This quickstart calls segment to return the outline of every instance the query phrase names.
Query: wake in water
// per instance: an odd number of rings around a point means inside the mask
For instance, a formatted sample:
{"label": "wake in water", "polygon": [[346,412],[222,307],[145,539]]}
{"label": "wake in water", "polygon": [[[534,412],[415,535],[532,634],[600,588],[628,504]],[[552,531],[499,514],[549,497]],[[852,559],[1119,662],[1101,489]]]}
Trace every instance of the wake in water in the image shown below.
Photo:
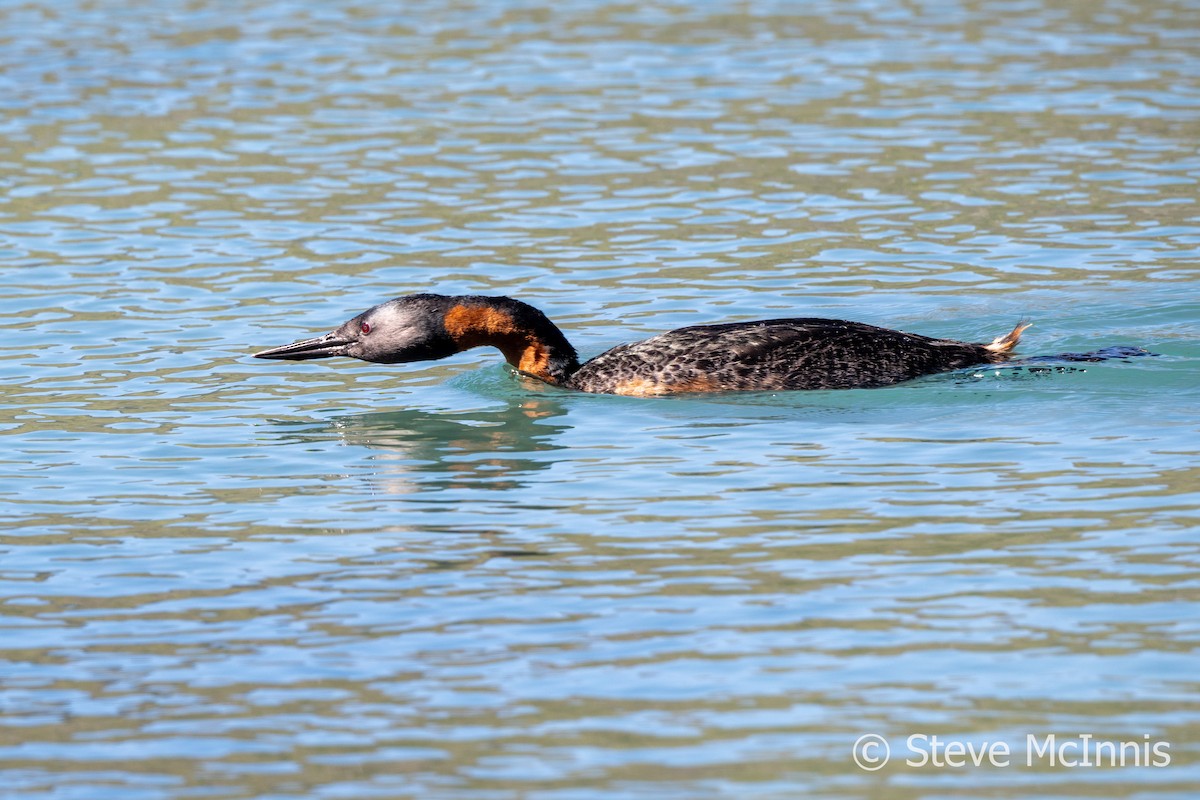
{"label": "wake in water", "polygon": [[1042,376],[1086,371],[1085,367],[1071,366],[1080,363],[1094,363],[1114,361],[1128,362],[1131,358],[1154,357],[1160,355],[1135,346],[1112,346],[1092,351],[1077,353],[1070,352],[1053,355],[1035,356],[1018,359],[1002,364],[970,368],[958,371],[959,376],[967,375],[972,378],[980,378],[989,373],[996,376],[1005,375],[1019,375]]}
{"label": "wake in water", "polygon": [[1011,361],[1010,364],[1025,364],[1039,362],[1101,362],[1113,360],[1127,361],[1131,358],[1142,357],[1154,357],[1158,355],[1142,348],[1131,346],[1112,346],[1084,353],[1066,353],[1050,356],[1037,356]]}

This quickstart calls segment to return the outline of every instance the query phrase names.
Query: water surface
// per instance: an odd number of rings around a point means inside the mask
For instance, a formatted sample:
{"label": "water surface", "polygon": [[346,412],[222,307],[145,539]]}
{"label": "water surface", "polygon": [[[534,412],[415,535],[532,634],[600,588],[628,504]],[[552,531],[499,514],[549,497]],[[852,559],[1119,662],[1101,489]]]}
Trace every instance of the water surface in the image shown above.
{"label": "water surface", "polygon": [[[662,3],[110,3],[0,4],[0,499],[0,772],[7,797],[121,798],[1099,797],[1192,798],[1200,786],[1198,486],[1200,10],[1194,2]],[[679,325],[785,315],[841,317],[938,336],[987,341],[1028,317],[1024,356],[1141,346],[1153,357],[957,373],[881,390],[646,399],[580,395],[528,383],[481,349],[436,364],[260,363],[252,351],[325,331],[377,301],[412,291],[507,293],[533,303],[559,322],[584,355]],[[1111,769],[1023,763],[1026,736],[1169,743],[1170,765]],[[1010,767],[907,767],[902,757],[910,734],[1013,745]],[[894,760],[877,772],[856,767],[851,747],[870,732],[890,741]]]}

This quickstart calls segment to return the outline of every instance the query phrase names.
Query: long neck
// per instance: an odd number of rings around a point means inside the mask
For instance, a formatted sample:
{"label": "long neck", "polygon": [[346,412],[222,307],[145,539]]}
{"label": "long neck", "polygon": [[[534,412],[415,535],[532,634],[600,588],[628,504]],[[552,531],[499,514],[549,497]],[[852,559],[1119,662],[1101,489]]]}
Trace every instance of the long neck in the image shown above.
{"label": "long neck", "polygon": [[481,346],[494,346],[501,351],[509,364],[522,372],[552,384],[561,384],[579,368],[576,352],[563,334],[542,312],[527,304],[507,297],[463,296],[452,298],[453,303],[444,318],[445,329],[460,350]]}

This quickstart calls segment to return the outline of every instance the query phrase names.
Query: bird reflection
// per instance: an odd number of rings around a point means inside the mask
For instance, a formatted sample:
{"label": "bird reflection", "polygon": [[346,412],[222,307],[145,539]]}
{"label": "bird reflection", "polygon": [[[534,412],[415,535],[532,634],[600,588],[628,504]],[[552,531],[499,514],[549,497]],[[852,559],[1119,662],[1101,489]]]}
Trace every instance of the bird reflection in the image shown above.
{"label": "bird reflection", "polygon": [[347,444],[370,448],[376,452],[371,461],[379,468],[372,476],[377,489],[392,495],[464,489],[502,491],[524,486],[526,477],[549,468],[555,460],[544,455],[566,447],[556,443],[567,426],[552,421],[566,414],[562,405],[539,397],[493,409],[451,412],[416,409],[348,415],[334,418],[327,428]]}

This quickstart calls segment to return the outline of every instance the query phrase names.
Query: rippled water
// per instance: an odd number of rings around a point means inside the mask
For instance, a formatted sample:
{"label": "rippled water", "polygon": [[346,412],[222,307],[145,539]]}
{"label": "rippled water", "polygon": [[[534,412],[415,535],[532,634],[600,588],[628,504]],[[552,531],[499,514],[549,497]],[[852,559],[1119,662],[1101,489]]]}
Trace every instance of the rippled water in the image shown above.
{"label": "rippled water", "polygon": [[[1199,546],[1200,6],[1190,0],[1138,2],[488,3],[103,2],[0,5],[0,384],[0,773],[3,797],[107,798],[522,797],[1193,797],[1200,787]],[[679,325],[783,315],[843,317],[945,337],[986,341],[1028,316],[1025,356],[1137,345],[1155,357],[943,375],[884,390],[649,399],[580,395],[526,383],[481,350],[428,366],[255,362],[252,351],[324,331],[375,302],[412,291],[511,293],[559,321],[584,354]],[[1024,761],[1026,736],[1169,743],[1170,765],[1094,769]],[[909,734],[1014,748],[1009,767],[914,767],[903,763]],[[876,772],[856,767],[851,747],[870,732],[891,742],[892,762]]]}

